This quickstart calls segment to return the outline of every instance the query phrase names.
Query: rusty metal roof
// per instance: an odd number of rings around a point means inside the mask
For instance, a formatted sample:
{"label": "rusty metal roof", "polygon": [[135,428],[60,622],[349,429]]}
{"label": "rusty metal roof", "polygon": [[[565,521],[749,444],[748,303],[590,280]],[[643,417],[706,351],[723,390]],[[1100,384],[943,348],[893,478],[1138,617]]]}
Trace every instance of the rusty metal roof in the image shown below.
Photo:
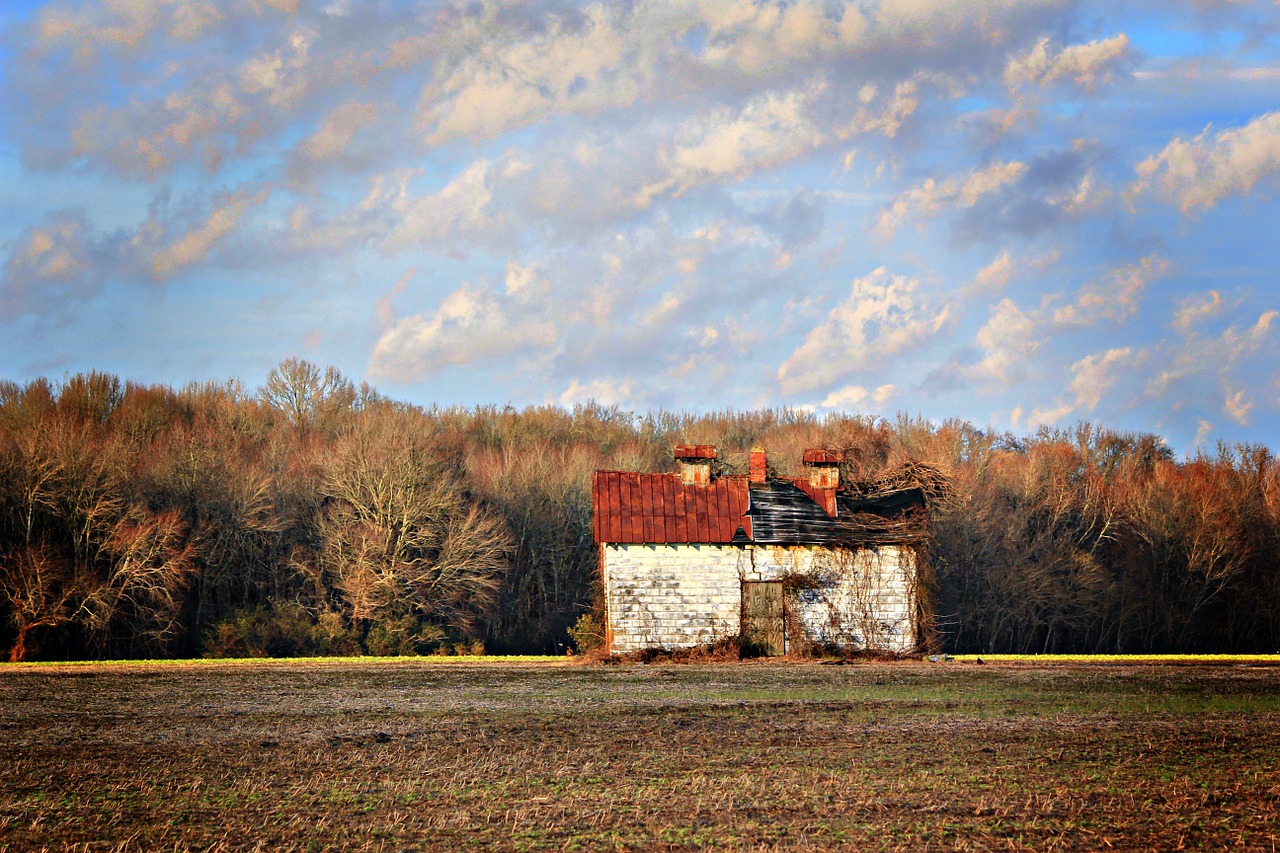
{"label": "rusty metal roof", "polygon": [[673,454],[676,459],[691,459],[708,460],[717,458],[717,445],[675,445],[673,449]]}
{"label": "rusty metal roof", "polygon": [[596,471],[593,480],[593,511],[594,533],[597,542],[662,544],[667,543],[728,543],[734,541],[750,541],[752,530],[751,518],[747,514],[749,506],[747,477],[730,476],[720,478],[707,485],[685,485],[676,474],[648,474],[629,472]]}
{"label": "rusty metal roof", "polygon": [[825,512],[828,516],[833,518],[837,515],[836,488],[823,488],[815,486],[806,478],[801,477],[789,480]]}

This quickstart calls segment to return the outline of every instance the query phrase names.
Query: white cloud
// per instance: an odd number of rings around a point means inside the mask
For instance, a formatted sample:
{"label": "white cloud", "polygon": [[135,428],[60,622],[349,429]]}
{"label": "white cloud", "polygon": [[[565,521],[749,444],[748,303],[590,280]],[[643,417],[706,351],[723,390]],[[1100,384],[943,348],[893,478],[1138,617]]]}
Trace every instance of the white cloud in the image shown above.
{"label": "white cloud", "polygon": [[137,262],[155,279],[165,279],[205,261],[216,248],[236,229],[251,210],[262,205],[270,194],[266,189],[254,193],[240,191],[219,197],[203,220],[176,235],[169,235],[171,223],[164,222],[154,216],[133,236],[128,245],[129,252],[137,258]]}
{"label": "white cloud", "polygon": [[1029,359],[1040,347],[1040,337],[1036,334],[1036,320],[1011,300],[1006,298],[992,308],[988,321],[977,333],[975,340],[984,353],[983,359],[968,372],[978,377],[993,379],[1007,386],[1019,378]]}
{"label": "white cloud", "polygon": [[1272,339],[1272,329],[1280,315],[1280,311],[1269,310],[1262,313],[1252,325],[1243,328],[1237,325],[1230,326],[1216,337],[1206,338],[1192,332],[1182,341],[1170,346],[1166,355],[1164,368],[1147,383],[1146,392],[1151,396],[1159,398],[1164,396],[1174,387],[1185,380],[1205,375],[1216,376],[1220,385],[1225,386],[1234,381],[1230,377],[1239,370]]}
{"label": "white cloud", "polygon": [[892,384],[883,384],[872,390],[856,385],[849,385],[835,390],[828,394],[818,406],[822,408],[833,409],[858,410],[866,407],[869,402],[872,408],[877,410],[881,409],[897,392],[896,386]]}
{"label": "white cloud", "polygon": [[973,207],[983,196],[1017,180],[1026,172],[1026,165],[1020,162],[996,162],[984,168],[972,170],[965,176],[952,176],[940,181],[932,178],[898,195],[888,207],[881,211],[875,229],[885,239],[891,238],[896,229],[914,215],[925,217],[934,215],[949,207],[964,209]]}
{"label": "white cloud", "polygon": [[867,276],[854,281],[848,298],[830,310],[825,322],[810,331],[804,341],[778,369],[777,378],[785,392],[807,391],[826,386],[919,344],[940,330],[949,320],[948,306],[936,307],[920,290],[916,279],[892,274],[881,266]]}
{"label": "white cloud", "polygon": [[1052,8],[1055,0],[882,0],[879,7],[878,21],[886,26],[893,25],[906,29],[927,26],[945,28],[976,27],[989,41],[995,41],[1004,35],[999,25],[1015,11],[1039,8]]}
{"label": "white cloud", "polygon": [[1133,351],[1128,347],[1109,349],[1104,353],[1088,355],[1072,365],[1072,379],[1062,400],[1054,406],[1034,409],[1029,418],[1029,424],[1051,424],[1059,422],[1082,409],[1092,413],[1099,404],[1103,395],[1115,384],[1119,369],[1132,360]]}
{"label": "white cloud", "polygon": [[694,186],[714,180],[738,180],[752,173],[788,162],[822,143],[825,135],[805,112],[818,89],[780,94],[771,93],[752,100],[739,113],[723,109],[685,125],[676,135],[673,143],[661,158],[666,175],[640,190],[637,201],[642,207],[657,195],[669,192],[679,195]]}
{"label": "white cloud", "polygon": [[1069,402],[1061,402],[1052,406],[1034,408],[1027,417],[1027,426],[1048,425],[1058,423],[1071,415],[1077,407]]}
{"label": "white cloud", "polygon": [[[898,82],[887,102],[875,102],[877,89],[868,83],[860,92],[854,117],[836,132],[842,140],[856,134],[879,133],[890,139],[895,137],[906,120],[916,112],[922,97],[919,85],[914,79]],[[847,172],[852,160],[852,151],[845,159],[844,167]]]}
{"label": "white cloud", "polygon": [[193,1],[177,4],[173,12],[173,18],[169,31],[171,36],[183,42],[192,42],[214,26],[226,19],[226,15],[214,3]]}
{"label": "white cloud", "polygon": [[1151,281],[1167,273],[1170,268],[1168,262],[1152,254],[1135,263],[1119,266],[1110,271],[1103,281],[1086,284],[1079,290],[1075,303],[1055,310],[1052,319],[1054,324],[1060,326],[1093,326],[1102,322],[1121,323],[1138,311],[1140,298]]}
{"label": "white cloud", "polygon": [[[296,8],[296,0],[231,0],[227,2],[129,2],[98,0],[82,3],[72,12],[49,5],[34,16],[27,35],[40,47],[24,54],[23,86],[32,92],[60,92],[58,109],[27,109],[20,141],[29,155],[47,165],[103,168],[131,177],[154,179],[193,163],[214,174],[246,157],[294,144],[301,129],[319,126],[325,113],[347,101],[363,101],[389,92],[389,75],[377,76],[384,66],[385,44],[404,22],[405,13],[392,5],[362,5],[359,15],[337,17]],[[73,63],[61,62],[63,50],[77,57]]]}
{"label": "white cloud", "polygon": [[62,211],[49,215],[41,225],[30,227],[15,240],[0,278],[0,317],[11,319],[29,313],[35,313],[63,303],[69,298],[83,298],[95,291],[98,283],[95,243],[99,238],[91,233],[82,213],[77,211]]}
{"label": "white cloud", "polygon": [[1280,170],[1280,112],[1272,112],[1255,118],[1244,127],[1223,131],[1210,139],[1208,128],[1189,142],[1176,137],[1159,153],[1142,162],[1137,168],[1138,178],[1130,189],[1130,197],[1150,191],[1187,213],[1199,208],[1208,209],[1229,196],[1249,194],[1259,183],[1270,182]]}
{"label": "white cloud", "polygon": [[416,274],[416,269],[411,267],[405,273],[388,292],[377,297],[374,304],[374,313],[375,319],[380,329],[384,330],[392,325],[396,319],[394,304],[396,299],[403,293]]}
{"label": "white cloud", "polygon": [[299,152],[309,160],[333,160],[344,154],[356,134],[361,128],[373,123],[378,119],[378,110],[376,105],[369,103],[351,102],[339,106],[327,115],[319,128],[299,145]]}
{"label": "white cloud", "polygon": [[1228,328],[1218,340],[1221,345],[1220,352],[1232,362],[1251,354],[1270,336],[1271,327],[1280,316],[1280,311],[1268,310],[1263,312],[1252,326],[1242,331],[1235,327]]}
{"label": "white cloud", "polygon": [[701,11],[710,28],[708,43],[703,59],[712,65],[729,66],[751,73],[785,69],[788,64],[857,44],[865,33],[866,21],[861,11],[855,6],[845,6],[838,17],[827,14],[827,10],[811,0],[801,0],[786,6],[737,2],[711,2],[702,4]]}
{"label": "white cloud", "polygon": [[1075,186],[1062,193],[1046,197],[1045,203],[1070,217],[1078,217],[1099,207],[1111,194],[1108,188],[1100,184],[1092,171],[1086,171]]}
{"label": "white cloud", "polygon": [[452,70],[443,62],[436,67],[437,80],[427,85],[421,97],[419,121],[428,145],[440,145],[458,137],[479,142],[555,113],[622,106],[631,102],[649,86],[654,70],[646,45],[645,28],[632,21],[617,21],[619,7],[596,5],[587,8],[582,26],[575,27],[554,19],[547,31],[525,39],[495,31],[476,40],[476,50]]}
{"label": "white cloud", "polygon": [[245,94],[264,97],[267,103],[276,108],[287,108],[296,105],[312,88],[318,82],[317,75],[310,73],[311,47],[318,34],[308,29],[297,29],[290,33],[285,44],[274,50],[249,60],[241,66],[239,78],[240,88]]}
{"label": "white cloud", "polygon": [[96,58],[99,51],[127,51],[135,49],[163,23],[164,10],[160,4],[146,3],[107,3],[97,5],[91,4],[75,9],[51,7],[40,10],[36,17],[35,45],[42,51],[53,51],[63,48],[70,49],[80,63],[86,64]]}
{"label": "white cloud", "polygon": [[623,405],[635,400],[635,393],[633,385],[628,379],[620,382],[606,379],[595,379],[584,383],[575,378],[556,400],[562,405],[569,406],[574,404],[594,401],[603,405]]}
{"label": "white cloud", "polygon": [[140,279],[163,281],[198,265],[207,265],[226,245],[252,211],[266,203],[270,191],[263,189],[256,192],[245,190],[217,194],[207,206],[187,207],[179,214],[170,213],[167,204],[154,204],[147,220],[130,233],[125,228],[108,234],[94,229],[81,211],[61,211],[50,216],[44,224],[28,229],[15,241],[4,266],[0,287],[0,304],[15,316],[70,299],[89,297],[106,281],[136,282]]}
{"label": "white cloud", "polygon": [[1068,80],[1082,90],[1092,93],[1102,84],[1109,83],[1117,67],[1130,57],[1129,40],[1122,32],[1110,38],[1067,47],[1057,52],[1050,52],[1048,38],[1043,38],[1031,51],[1010,60],[1005,69],[1004,79],[1008,87],[1015,90],[1025,85],[1044,86]]}
{"label": "white cloud", "polygon": [[1013,264],[1009,250],[1005,249],[990,263],[979,271],[975,276],[972,290],[979,293],[994,294],[1003,291],[1010,282],[1013,272]]}
{"label": "white cloud", "polygon": [[1233,392],[1228,391],[1224,402],[1223,410],[1238,424],[1242,426],[1248,425],[1250,413],[1254,407],[1252,400],[1248,399],[1246,391],[1242,390],[1237,390]]}
{"label": "white cloud", "polygon": [[495,222],[488,209],[494,195],[491,186],[491,163],[479,159],[439,190],[416,198],[410,197],[407,186],[410,174],[402,174],[393,188],[376,188],[365,201],[366,205],[376,206],[386,203],[401,219],[400,224],[386,238],[387,247],[401,249],[432,244],[445,238],[472,235],[488,230]]}
{"label": "white cloud", "polygon": [[401,319],[384,332],[376,344],[368,366],[372,375],[399,381],[409,381],[433,375],[445,368],[472,364],[511,354],[525,347],[550,347],[557,341],[557,331],[551,324],[538,317],[511,311],[486,288],[464,284],[444,299],[432,315],[415,315]]}
{"label": "white cloud", "polygon": [[1068,389],[1074,398],[1076,406],[1092,412],[1097,408],[1103,394],[1115,383],[1117,370],[1129,361],[1132,353],[1131,347],[1109,349],[1103,354],[1092,354],[1077,362],[1072,366],[1073,378]]}
{"label": "white cloud", "polygon": [[506,294],[520,302],[547,296],[552,290],[551,282],[544,277],[539,267],[535,264],[523,265],[511,260],[507,266],[505,277]]}
{"label": "white cloud", "polygon": [[1015,136],[1015,131],[1023,131],[1034,127],[1040,115],[1037,104],[1027,104],[1027,99],[1020,98],[1014,106],[1007,108],[995,107],[966,117],[966,121],[987,144],[995,144]]}
{"label": "white cloud", "polygon": [[29,278],[39,280],[68,280],[84,272],[88,263],[82,239],[84,227],[83,218],[70,216],[56,216],[45,226],[29,229],[10,255],[7,265],[23,268]]}
{"label": "white cloud", "polygon": [[1007,247],[975,274],[972,281],[960,288],[959,293],[963,296],[995,296],[1004,292],[1015,278],[1021,279],[1028,278],[1026,272],[1037,273],[1042,275],[1060,260],[1062,254],[1056,249],[1036,255],[1015,257]]}
{"label": "white cloud", "polygon": [[1196,432],[1192,442],[1193,447],[1201,447],[1213,430],[1213,424],[1203,419],[1199,419]]}
{"label": "white cloud", "polygon": [[1198,297],[1194,296],[1183,299],[1175,313],[1173,323],[1173,327],[1184,335],[1190,333],[1194,326],[1203,321],[1219,315],[1223,310],[1224,302],[1220,293],[1216,289]]}

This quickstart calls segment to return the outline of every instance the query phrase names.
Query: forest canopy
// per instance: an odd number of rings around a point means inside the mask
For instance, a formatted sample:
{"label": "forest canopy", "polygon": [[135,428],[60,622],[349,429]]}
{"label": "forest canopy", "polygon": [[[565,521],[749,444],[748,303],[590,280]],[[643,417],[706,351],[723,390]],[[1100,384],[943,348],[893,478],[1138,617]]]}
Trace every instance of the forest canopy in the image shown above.
{"label": "forest canopy", "polygon": [[722,472],[745,474],[750,447],[763,445],[778,473],[795,473],[808,446],[842,451],[845,480],[866,482],[926,466],[946,481],[931,506],[931,537],[926,549],[938,648],[959,652],[1271,652],[1280,646],[1280,466],[1265,446],[1222,446],[1181,460],[1155,435],[1118,433],[1087,423],[1015,437],[962,422],[813,413],[797,410],[635,413],[608,406],[425,408],[402,403],[303,360],[287,359],[255,390],[234,381],[171,387],[134,384],[100,371],[22,384],[0,380],[0,653],[10,660],[320,654],[416,654],[446,651],[561,652],[572,642],[567,629],[597,605],[596,551],[591,536],[590,478],[594,470],[668,471],[674,443],[717,444]]}

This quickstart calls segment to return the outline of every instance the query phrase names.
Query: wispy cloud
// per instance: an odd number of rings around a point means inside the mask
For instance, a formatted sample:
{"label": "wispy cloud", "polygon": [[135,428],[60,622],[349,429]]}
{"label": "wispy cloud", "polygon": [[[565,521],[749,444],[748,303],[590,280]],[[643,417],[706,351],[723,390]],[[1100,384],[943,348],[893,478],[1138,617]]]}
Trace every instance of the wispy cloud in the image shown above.
{"label": "wispy cloud", "polygon": [[1096,410],[1106,392],[1117,382],[1119,370],[1128,364],[1136,355],[1128,347],[1110,349],[1102,353],[1091,354],[1073,364],[1071,368],[1072,377],[1063,398],[1053,405],[1033,410],[1027,419],[1029,424],[1055,424],[1082,413],[1091,413]]}
{"label": "wispy cloud", "polygon": [[883,410],[884,406],[899,392],[894,384],[884,384],[872,389],[856,385],[850,385],[831,391],[817,406],[821,408],[854,411],[864,410],[869,407],[874,410]]}
{"label": "wispy cloud", "polygon": [[0,285],[0,306],[4,307],[3,315],[13,318],[32,313],[49,311],[65,301],[82,298],[95,292],[101,281],[97,266],[104,247],[102,237],[92,234],[82,211],[70,210],[51,213],[42,224],[25,229],[14,243],[4,264]]}
{"label": "wispy cloud", "polygon": [[1221,295],[1218,291],[1214,290],[1202,295],[1187,297],[1180,301],[1173,320],[1173,328],[1184,334],[1188,334],[1197,325],[1206,320],[1219,315],[1224,310],[1224,302]]}
{"label": "wispy cloud", "polygon": [[426,315],[413,315],[398,320],[382,334],[374,348],[369,367],[371,375],[401,382],[411,381],[433,375],[446,368],[471,365],[510,355],[526,347],[548,347],[557,340],[556,330],[545,319],[524,315],[513,301],[491,293],[487,287],[464,284],[447,296],[434,312]]}
{"label": "wispy cloud", "polygon": [[923,292],[918,281],[910,277],[892,274],[882,266],[864,277],[854,280],[848,297],[832,309],[824,322],[809,331],[804,341],[778,369],[777,378],[785,393],[808,391],[828,386],[860,371],[882,359],[891,358],[937,333],[950,318],[950,307],[937,304]]}
{"label": "wispy cloud", "polygon": [[1122,265],[1111,270],[1100,281],[1087,283],[1080,288],[1073,303],[1057,309],[1052,313],[1052,323],[1059,326],[1092,326],[1102,322],[1121,323],[1138,312],[1141,298],[1151,281],[1169,272],[1169,262],[1153,255],[1142,258],[1136,263]]}
{"label": "wispy cloud", "polygon": [[1024,162],[997,162],[962,176],[952,176],[941,180],[927,179],[921,184],[898,195],[889,207],[881,211],[876,224],[876,231],[885,239],[891,238],[897,228],[910,219],[932,216],[946,209],[961,209],[972,208],[984,196],[1019,179],[1027,171]]}
{"label": "wispy cloud", "polygon": [[1022,309],[1010,299],[1004,299],[994,306],[987,321],[976,334],[975,341],[982,351],[982,359],[967,372],[970,376],[998,381],[1006,386],[1021,377],[1030,359],[1040,347],[1042,339],[1037,332],[1037,323],[1035,317]]}
{"label": "wispy cloud", "polygon": [[206,214],[185,225],[153,215],[130,240],[127,246],[129,252],[135,255],[141,267],[156,279],[166,279],[178,272],[205,261],[214,250],[234,231],[249,212],[267,200],[269,193],[266,189],[253,193],[242,191],[215,198]]}
{"label": "wispy cloud", "polygon": [[1059,50],[1051,50],[1048,37],[1041,39],[1033,49],[1010,60],[1004,71],[1005,84],[1015,90],[1026,85],[1045,86],[1060,82],[1070,82],[1085,92],[1094,92],[1100,85],[1110,82],[1115,72],[1131,56],[1129,38],[1121,33],[1112,37],[1083,44],[1071,45]]}
{"label": "wispy cloud", "polygon": [[817,92],[794,91],[781,95],[771,93],[750,102],[739,112],[723,110],[693,121],[677,132],[674,142],[661,158],[664,175],[656,182],[646,186],[639,192],[638,203],[645,206],[655,195],[665,192],[681,193],[694,186],[711,181],[737,180],[757,170],[773,168],[806,152],[824,140],[824,134],[807,115],[808,105]]}
{"label": "wispy cloud", "polygon": [[1209,127],[1188,142],[1177,137],[1161,151],[1137,165],[1138,178],[1131,187],[1131,196],[1149,192],[1178,207],[1184,213],[1211,208],[1227,197],[1249,194],[1260,183],[1271,184],[1280,169],[1280,112],[1272,112],[1257,117],[1242,127],[1222,131],[1211,137]]}

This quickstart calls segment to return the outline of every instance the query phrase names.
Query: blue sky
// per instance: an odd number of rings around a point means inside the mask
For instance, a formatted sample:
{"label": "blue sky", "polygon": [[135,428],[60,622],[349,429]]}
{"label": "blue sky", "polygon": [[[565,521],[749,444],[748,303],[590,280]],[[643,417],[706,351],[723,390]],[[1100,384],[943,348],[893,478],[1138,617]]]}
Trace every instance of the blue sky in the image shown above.
{"label": "blue sky", "polygon": [[102,2],[5,4],[0,29],[0,377],[21,381],[97,368],[143,383],[235,378],[255,387],[282,358],[299,355],[417,404],[572,404],[591,398],[638,410],[778,406],[968,421],[1017,433],[1082,421],[1161,435],[1183,453],[1221,441],[1278,444],[1275,425],[1280,396],[1277,199],[1280,177],[1280,5],[1270,0],[786,2],[440,3],[269,0]]}

